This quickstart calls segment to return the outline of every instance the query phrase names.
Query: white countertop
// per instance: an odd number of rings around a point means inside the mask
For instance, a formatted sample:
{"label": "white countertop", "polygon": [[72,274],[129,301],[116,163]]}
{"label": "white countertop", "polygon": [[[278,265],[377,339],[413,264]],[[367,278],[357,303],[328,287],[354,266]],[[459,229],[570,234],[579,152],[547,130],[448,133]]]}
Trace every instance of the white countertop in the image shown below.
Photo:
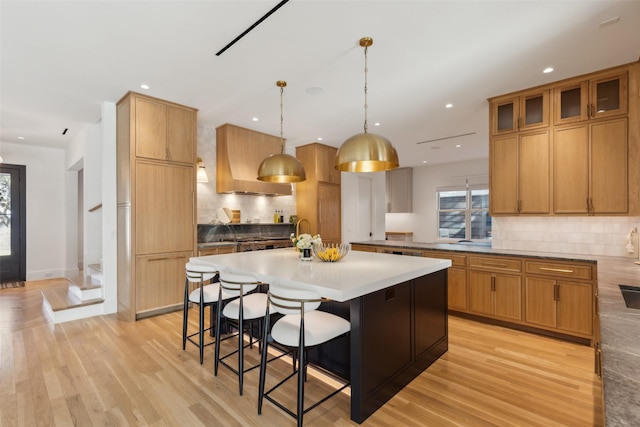
{"label": "white countertop", "polygon": [[356,251],[350,251],[346,257],[338,262],[323,262],[315,258],[311,261],[301,261],[296,251],[290,248],[278,249],[196,257],[192,258],[191,262],[210,263],[234,273],[252,274],[261,281],[285,286],[309,288],[317,291],[324,297],[343,302],[409,280],[451,267],[451,260]]}

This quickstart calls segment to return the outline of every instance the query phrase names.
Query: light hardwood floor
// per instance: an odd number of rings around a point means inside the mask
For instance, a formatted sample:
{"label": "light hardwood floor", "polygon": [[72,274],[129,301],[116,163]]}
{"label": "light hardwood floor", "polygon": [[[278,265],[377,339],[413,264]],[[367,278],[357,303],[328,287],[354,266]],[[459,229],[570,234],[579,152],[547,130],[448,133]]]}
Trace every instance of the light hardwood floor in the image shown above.
{"label": "light hardwood floor", "polygon": [[[197,348],[189,344],[185,352],[181,347],[181,311],[130,323],[118,321],[114,314],[54,325],[48,324],[41,313],[42,289],[66,285],[59,281],[27,282],[26,288],[0,291],[0,426],[116,426],[139,425],[164,426],[281,426],[296,425],[291,418],[266,401],[261,417],[257,415],[257,369],[245,375],[245,396],[238,396],[236,376],[222,366],[217,378],[212,374],[213,346],[207,347],[204,366],[198,363]],[[601,381],[593,373],[593,350],[589,347],[475,322],[451,316],[449,326],[449,351],[362,424],[367,426],[603,426]],[[305,426],[351,426],[348,394],[341,394],[305,415]],[[268,375],[287,372],[291,367],[283,361],[270,365]],[[308,388],[311,397],[318,381],[312,379]],[[248,359],[257,360],[251,352]]]}

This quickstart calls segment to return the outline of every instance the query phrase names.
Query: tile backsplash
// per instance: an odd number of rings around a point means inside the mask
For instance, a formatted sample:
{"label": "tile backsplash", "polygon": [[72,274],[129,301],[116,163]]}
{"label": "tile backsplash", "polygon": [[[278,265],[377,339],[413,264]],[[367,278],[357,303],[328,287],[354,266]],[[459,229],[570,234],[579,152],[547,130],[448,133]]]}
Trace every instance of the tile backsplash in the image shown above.
{"label": "tile backsplash", "polygon": [[501,249],[580,254],[639,258],[637,233],[633,235],[634,253],[628,252],[629,236],[632,229],[640,229],[640,217],[525,217],[492,217],[492,247]]}

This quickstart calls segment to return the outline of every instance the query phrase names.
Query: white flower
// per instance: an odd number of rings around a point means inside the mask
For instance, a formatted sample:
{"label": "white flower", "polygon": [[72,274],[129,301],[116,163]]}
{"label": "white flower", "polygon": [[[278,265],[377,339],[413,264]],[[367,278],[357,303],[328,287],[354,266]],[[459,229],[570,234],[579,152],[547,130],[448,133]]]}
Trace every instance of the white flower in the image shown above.
{"label": "white flower", "polygon": [[310,249],[313,244],[322,244],[322,241],[320,235],[311,236],[310,234],[301,234],[296,238],[292,233],[292,240],[296,246],[299,250]]}

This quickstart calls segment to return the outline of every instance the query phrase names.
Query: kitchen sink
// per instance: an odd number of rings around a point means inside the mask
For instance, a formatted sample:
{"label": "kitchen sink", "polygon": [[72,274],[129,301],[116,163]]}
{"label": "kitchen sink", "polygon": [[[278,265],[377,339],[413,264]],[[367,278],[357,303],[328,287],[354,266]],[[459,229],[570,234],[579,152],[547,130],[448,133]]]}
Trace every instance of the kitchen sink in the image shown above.
{"label": "kitchen sink", "polygon": [[627,308],[640,309],[640,287],[631,286],[625,285],[619,285],[622,294]]}

